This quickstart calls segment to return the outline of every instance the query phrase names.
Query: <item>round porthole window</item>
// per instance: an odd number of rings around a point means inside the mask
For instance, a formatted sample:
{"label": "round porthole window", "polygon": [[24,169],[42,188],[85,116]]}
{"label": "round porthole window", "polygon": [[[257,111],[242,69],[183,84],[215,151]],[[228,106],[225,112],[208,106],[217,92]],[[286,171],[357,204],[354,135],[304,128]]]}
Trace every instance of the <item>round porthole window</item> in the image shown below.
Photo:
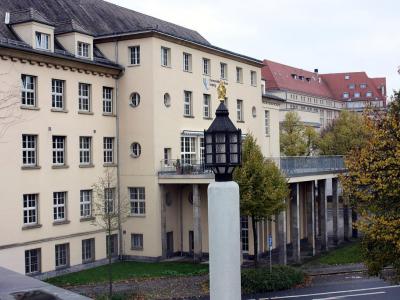
{"label": "round porthole window", "polygon": [[166,107],[170,107],[171,105],[171,98],[169,94],[170,93],[165,93],[164,96],[164,104]]}
{"label": "round porthole window", "polygon": [[254,105],[252,108],[252,114],[253,118],[255,118],[257,114],[256,109],[256,108]]}
{"label": "round porthole window", "polygon": [[130,105],[133,107],[137,107],[140,103],[140,95],[136,92],[135,92],[130,95]]}
{"label": "round porthole window", "polygon": [[131,156],[135,158],[139,157],[141,154],[141,145],[139,143],[135,142],[131,144]]}

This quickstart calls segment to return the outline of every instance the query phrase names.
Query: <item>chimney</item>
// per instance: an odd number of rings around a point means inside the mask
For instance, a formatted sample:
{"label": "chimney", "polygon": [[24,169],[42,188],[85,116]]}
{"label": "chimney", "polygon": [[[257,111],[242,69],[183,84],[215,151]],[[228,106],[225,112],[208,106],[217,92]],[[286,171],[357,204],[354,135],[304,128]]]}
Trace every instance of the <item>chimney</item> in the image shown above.
{"label": "chimney", "polygon": [[10,22],[10,14],[11,13],[7,12],[5,14],[5,23],[7,26]]}
{"label": "chimney", "polygon": [[318,69],[314,69],[314,73],[318,74],[319,70]]}

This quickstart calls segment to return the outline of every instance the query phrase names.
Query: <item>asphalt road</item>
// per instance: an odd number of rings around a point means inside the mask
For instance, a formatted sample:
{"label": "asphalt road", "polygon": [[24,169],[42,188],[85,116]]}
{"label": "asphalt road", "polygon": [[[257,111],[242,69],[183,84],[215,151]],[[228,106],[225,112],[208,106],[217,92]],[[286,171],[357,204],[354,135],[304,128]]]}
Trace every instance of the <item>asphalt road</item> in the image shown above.
{"label": "asphalt road", "polygon": [[323,276],[314,277],[311,286],[304,288],[294,289],[286,291],[270,293],[263,295],[257,295],[257,297],[245,297],[242,299],[251,300],[249,299],[260,300],[279,299],[320,300],[352,299],[356,300],[361,299],[371,300],[379,299],[389,299],[391,300],[400,299],[400,285],[393,285],[375,277],[368,277],[360,273],[355,273],[351,274],[347,274]]}

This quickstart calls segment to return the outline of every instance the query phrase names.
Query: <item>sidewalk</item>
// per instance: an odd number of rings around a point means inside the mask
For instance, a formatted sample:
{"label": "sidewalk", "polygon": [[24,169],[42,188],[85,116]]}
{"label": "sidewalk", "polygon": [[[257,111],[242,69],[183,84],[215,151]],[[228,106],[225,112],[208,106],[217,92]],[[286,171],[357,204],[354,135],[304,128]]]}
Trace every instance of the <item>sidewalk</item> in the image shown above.
{"label": "sidewalk", "polygon": [[331,266],[327,265],[309,266],[303,266],[302,269],[304,272],[311,276],[324,275],[331,275],[336,274],[349,273],[362,272],[367,270],[364,264],[362,263],[358,263],[354,264],[350,264],[336,265]]}

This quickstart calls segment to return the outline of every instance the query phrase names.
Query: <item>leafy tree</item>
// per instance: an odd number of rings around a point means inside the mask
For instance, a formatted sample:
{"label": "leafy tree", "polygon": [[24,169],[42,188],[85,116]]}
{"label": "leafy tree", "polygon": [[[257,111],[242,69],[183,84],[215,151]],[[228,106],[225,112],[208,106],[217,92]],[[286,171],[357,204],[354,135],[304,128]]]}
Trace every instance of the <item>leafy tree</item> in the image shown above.
{"label": "leafy tree", "polygon": [[17,123],[22,121],[22,114],[20,108],[20,100],[19,96],[20,94],[19,89],[19,85],[10,86],[9,82],[8,82],[2,78],[8,78],[10,75],[6,72],[4,73],[0,73],[0,137],[2,137],[6,132],[8,128]]}
{"label": "leafy tree", "polygon": [[342,176],[342,182],[346,196],[361,216],[357,226],[364,234],[362,245],[362,250],[364,261],[370,273],[375,275],[381,272],[384,266],[393,265],[400,276],[400,143],[400,93],[395,91],[395,99],[389,106],[387,112],[376,112],[365,118],[366,129],[369,134],[369,139],[358,148],[354,148],[346,158],[347,174]]}
{"label": "leafy tree", "polygon": [[298,156],[311,155],[315,152],[318,139],[318,135],[316,131],[311,126],[306,126],[300,121],[300,117],[297,112],[288,112],[285,116],[285,120],[282,122],[280,130],[280,145],[281,153],[287,156]]}
{"label": "leafy tree", "polygon": [[240,203],[241,215],[250,217],[252,222],[255,260],[255,266],[258,261],[257,227],[257,223],[263,220],[270,220],[270,218],[285,209],[285,199],[287,199],[289,192],[287,181],[273,161],[265,160],[261,151],[260,147],[253,136],[250,133],[245,139],[243,143],[242,156],[242,166],[234,171],[234,180],[239,184],[240,190]]}
{"label": "leafy tree", "polygon": [[369,134],[364,122],[363,116],[354,112],[345,111],[341,111],[338,118],[334,119],[330,124],[321,131],[321,137],[318,143],[318,147],[322,155],[346,155],[352,148],[359,148],[364,144],[367,139]]}
{"label": "leafy tree", "polygon": [[[92,186],[93,190],[93,197],[92,201],[93,205],[93,212],[95,217],[92,223],[92,225],[98,226],[106,232],[108,240],[107,255],[108,261],[109,283],[109,299],[112,299],[112,286],[113,282],[112,277],[112,252],[111,235],[115,232],[120,230],[120,225],[126,218],[129,212],[129,207],[128,202],[121,197],[118,199],[118,194],[117,182],[114,173],[110,168],[106,168],[104,172],[104,176],[99,178],[97,182]],[[123,238],[120,234],[118,238]]]}

